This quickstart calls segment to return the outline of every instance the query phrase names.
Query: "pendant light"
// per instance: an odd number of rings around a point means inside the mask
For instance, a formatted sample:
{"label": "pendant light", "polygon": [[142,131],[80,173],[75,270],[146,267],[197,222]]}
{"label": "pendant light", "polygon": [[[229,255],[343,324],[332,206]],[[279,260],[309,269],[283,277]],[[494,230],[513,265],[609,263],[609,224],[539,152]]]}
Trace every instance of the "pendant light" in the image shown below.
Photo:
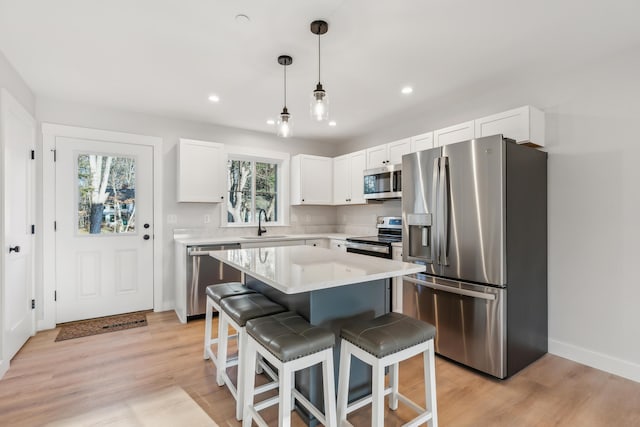
{"label": "pendant light", "polygon": [[286,67],[292,64],[292,57],[287,55],[282,55],[278,57],[278,63],[284,67],[284,106],[279,119],[277,123],[277,135],[286,138],[292,136],[292,128],[291,117],[288,111],[286,104]]}
{"label": "pendant light", "polygon": [[310,111],[312,118],[318,121],[326,120],[328,117],[328,104],[329,102],[328,97],[321,83],[320,76],[320,67],[321,63],[320,48],[320,36],[328,31],[328,26],[327,22],[320,20],[316,20],[311,23],[310,28],[312,33],[318,35],[318,82],[315,90],[313,91],[310,104]]}

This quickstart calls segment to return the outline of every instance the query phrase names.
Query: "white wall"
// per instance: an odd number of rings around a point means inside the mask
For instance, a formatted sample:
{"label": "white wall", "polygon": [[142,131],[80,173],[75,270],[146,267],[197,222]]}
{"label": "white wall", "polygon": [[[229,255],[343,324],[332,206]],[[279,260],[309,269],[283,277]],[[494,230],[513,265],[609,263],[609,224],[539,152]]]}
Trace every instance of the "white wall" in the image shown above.
{"label": "white wall", "polygon": [[[341,148],[344,153],[527,104],[535,105],[546,112],[546,131],[548,160],[549,278],[549,352],[640,381],[640,277],[637,266],[640,261],[640,126],[640,48],[616,54],[572,70],[554,70],[542,63],[537,80],[514,81],[467,89],[466,96],[452,95],[451,99],[443,99],[409,115],[406,122],[393,126],[385,124]],[[343,225],[348,219],[339,209],[337,220]]]}
{"label": "white wall", "polygon": [[[198,228],[200,232],[212,235],[244,235],[253,234],[257,231],[253,228],[235,229],[221,229],[220,224],[221,204],[176,203],[176,166],[177,144],[179,137],[212,141],[230,145],[242,146],[297,154],[301,153],[332,156],[336,147],[326,143],[318,144],[311,141],[296,139],[284,140],[275,136],[220,126],[89,106],[39,97],[37,101],[36,112],[39,122],[45,122],[163,137],[163,176],[163,202],[164,216],[163,223],[164,247],[163,274],[164,308],[173,308],[174,290],[173,229]],[[282,233],[326,231],[335,229],[335,207],[305,207],[292,207],[290,215],[291,226],[277,231]],[[178,219],[177,224],[166,224],[167,215],[176,215]],[[210,223],[204,224],[204,215],[210,215]],[[41,297],[41,280],[37,291]]]}

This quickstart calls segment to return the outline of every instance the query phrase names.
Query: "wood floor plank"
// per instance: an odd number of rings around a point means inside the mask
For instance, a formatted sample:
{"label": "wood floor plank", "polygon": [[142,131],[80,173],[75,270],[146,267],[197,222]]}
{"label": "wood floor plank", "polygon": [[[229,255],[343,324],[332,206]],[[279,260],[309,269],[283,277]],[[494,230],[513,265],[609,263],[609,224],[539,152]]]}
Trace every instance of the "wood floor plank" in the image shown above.
{"label": "wood floor plank", "polygon": [[[12,361],[10,369],[0,383],[0,426],[40,426],[100,408],[106,408],[173,387],[181,387],[219,426],[240,427],[235,419],[234,402],[227,388],[216,386],[214,365],[202,358],[204,321],[199,320],[180,325],[173,311],[148,314],[148,326],[54,343],[57,331],[44,331],[31,338]],[[551,355],[547,355],[507,381],[500,381],[460,366],[442,358],[436,358],[436,375],[440,426],[451,426],[640,426],[640,384]],[[424,398],[421,357],[417,357],[401,364],[400,391],[421,403]],[[401,404],[396,412],[387,410],[384,426],[400,426],[415,415]],[[349,420],[356,426],[369,425],[370,409],[364,408],[350,415]],[[277,420],[277,408],[270,408],[265,414],[266,420]],[[295,415],[292,424],[297,427],[305,424]]]}

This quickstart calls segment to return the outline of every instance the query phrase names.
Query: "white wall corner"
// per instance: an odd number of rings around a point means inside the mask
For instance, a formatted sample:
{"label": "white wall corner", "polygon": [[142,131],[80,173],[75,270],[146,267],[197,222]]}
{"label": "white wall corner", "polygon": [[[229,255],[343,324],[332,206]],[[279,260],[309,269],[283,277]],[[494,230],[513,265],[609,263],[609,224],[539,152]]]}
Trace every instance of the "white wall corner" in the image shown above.
{"label": "white wall corner", "polygon": [[553,339],[548,339],[548,349],[549,353],[610,373],[616,375],[629,379],[633,381],[640,382],[640,364],[635,363],[591,350],[571,344]]}

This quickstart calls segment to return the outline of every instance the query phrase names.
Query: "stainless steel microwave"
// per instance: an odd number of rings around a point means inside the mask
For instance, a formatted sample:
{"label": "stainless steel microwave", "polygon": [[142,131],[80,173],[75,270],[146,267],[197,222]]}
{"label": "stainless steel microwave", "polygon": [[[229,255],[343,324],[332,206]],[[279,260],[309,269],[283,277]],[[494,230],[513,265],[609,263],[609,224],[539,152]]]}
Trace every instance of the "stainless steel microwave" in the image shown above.
{"label": "stainless steel microwave", "polygon": [[400,198],[402,195],[401,171],[402,167],[401,163],[394,165],[390,165],[364,171],[364,199],[387,199]]}

